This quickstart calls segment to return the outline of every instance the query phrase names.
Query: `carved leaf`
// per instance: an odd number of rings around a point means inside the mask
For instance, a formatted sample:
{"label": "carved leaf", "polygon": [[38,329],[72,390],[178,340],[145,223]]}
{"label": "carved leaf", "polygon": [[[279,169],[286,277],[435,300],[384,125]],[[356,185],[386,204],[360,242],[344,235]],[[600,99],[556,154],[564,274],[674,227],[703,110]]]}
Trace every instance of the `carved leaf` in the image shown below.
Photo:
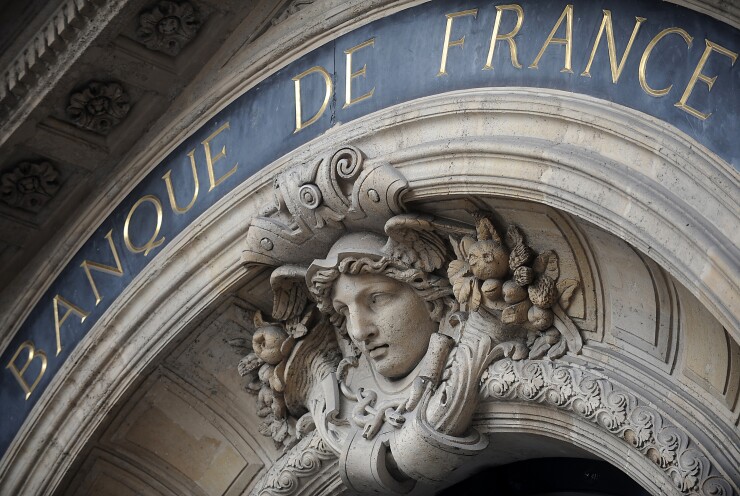
{"label": "carved leaf", "polygon": [[557,280],[559,276],[559,262],[557,254],[553,250],[548,250],[537,256],[533,264],[533,268],[536,273],[546,275],[553,280]]}
{"label": "carved leaf", "polygon": [[516,304],[505,307],[500,318],[504,324],[522,324],[527,321],[527,313],[531,304],[527,301],[523,301]]}
{"label": "carved leaf", "polygon": [[506,238],[507,244],[510,249],[512,249],[517,245],[522,245],[525,243],[523,235],[521,231],[518,227],[514,225],[510,225],[507,229]]}
{"label": "carved leaf", "polygon": [[534,342],[529,353],[529,359],[540,359],[545,356],[545,355],[551,346],[547,341],[546,336],[540,335]]}
{"label": "carved leaf", "polygon": [[258,428],[259,433],[263,435],[264,436],[271,436],[271,432],[270,423],[266,422],[261,422]]}
{"label": "carved leaf", "polygon": [[562,310],[567,310],[572,302],[572,299],[575,293],[575,291],[579,286],[579,281],[572,279],[567,279],[560,281],[557,285],[559,295],[559,305],[564,309]]}
{"label": "carved leaf", "polygon": [[262,314],[260,310],[257,310],[254,315],[253,323],[256,328],[263,327],[265,324]]}
{"label": "carved leaf", "polygon": [[449,280],[454,284],[454,281],[463,276],[465,276],[469,269],[469,265],[463,260],[452,260],[449,264],[447,272]]}
{"label": "carved leaf", "polygon": [[499,344],[494,347],[491,353],[494,354],[501,353],[503,357],[507,357],[513,360],[521,360],[527,357],[529,351],[523,341],[514,340],[508,341]]}
{"label": "carved leaf", "polygon": [[492,221],[482,212],[475,212],[471,215],[476,219],[476,231],[478,240],[492,240],[501,245],[501,238],[493,225]]}
{"label": "carved leaf", "polygon": [[251,353],[241,359],[238,365],[238,370],[239,374],[243,377],[253,372],[259,368],[264,364],[264,361],[259,358],[255,353]]}
{"label": "carved leaf", "polygon": [[303,337],[308,333],[308,329],[306,325],[301,322],[296,323],[287,327],[292,337],[297,340]]}
{"label": "carved leaf", "polygon": [[559,342],[555,345],[548,351],[547,356],[552,359],[556,359],[562,357],[567,351],[567,341],[561,338]]}
{"label": "carved leaf", "polygon": [[475,277],[462,277],[457,280],[453,285],[453,294],[456,298],[458,302],[462,304],[466,304],[471,295],[473,286],[475,283]]}
{"label": "carved leaf", "polygon": [[466,258],[463,254],[461,244],[461,240],[450,234],[448,238],[453,249],[455,256],[457,260],[462,260]]}

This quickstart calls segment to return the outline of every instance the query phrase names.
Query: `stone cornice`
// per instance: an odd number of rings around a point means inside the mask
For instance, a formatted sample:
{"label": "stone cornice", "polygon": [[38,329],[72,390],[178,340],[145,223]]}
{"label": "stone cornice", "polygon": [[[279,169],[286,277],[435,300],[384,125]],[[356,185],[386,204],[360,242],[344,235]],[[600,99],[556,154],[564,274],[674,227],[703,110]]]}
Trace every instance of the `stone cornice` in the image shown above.
{"label": "stone cornice", "polygon": [[127,2],[127,0],[65,0],[54,12],[35,36],[18,53],[5,69],[0,82],[0,104],[8,109],[0,133],[0,145],[6,142],[16,129],[20,126],[35,107],[90,45]]}
{"label": "stone cornice", "polygon": [[710,16],[722,22],[724,22],[736,28],[740,29],[740,6],[731,0],[664,0]]}

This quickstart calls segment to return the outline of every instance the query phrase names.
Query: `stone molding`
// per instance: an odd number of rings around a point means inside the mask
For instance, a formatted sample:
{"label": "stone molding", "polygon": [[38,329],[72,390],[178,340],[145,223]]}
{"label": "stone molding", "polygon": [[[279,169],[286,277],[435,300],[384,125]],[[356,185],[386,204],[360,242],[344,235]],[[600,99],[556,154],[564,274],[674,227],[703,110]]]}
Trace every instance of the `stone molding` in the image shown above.
{"label": "stone molding", "polygon": [[312,432],[298,443],[290,452],[279,459],[268,471],[252,491],[253,496],[282,496],[305,493],[300,490],[306,487],[307,482],[321,476],[324,471],[333,464],[336,464],[336,455],[316,432]]}
{"label": "stone molding", "polygon": [[64,0],[34,37],[25,46],[5,69],[0,82],[0,103],[9,109],[0,130],[0,144],[4,143],[31,112],[35,106],[63,75],[71,65],[95,40],[97,36],[109,22],[113,20],[128,0]]}
{"label": "stone molding", "polygon": [[680,494],[722,495],[731,496],[738,491],[710,461],[711,454],[702,449],[689,434],[666,418],[665,414],[639,397],[615,384],[605,377],[571,364],[542,361],[525,361],[517,362],[506,359],[492,364],[482,378],[481,389],[484,399],[499,401],[521,401],[537,403],[571,412],[595,424],[602,430],[626,442],[664,472],[671,481],[673,489]]}

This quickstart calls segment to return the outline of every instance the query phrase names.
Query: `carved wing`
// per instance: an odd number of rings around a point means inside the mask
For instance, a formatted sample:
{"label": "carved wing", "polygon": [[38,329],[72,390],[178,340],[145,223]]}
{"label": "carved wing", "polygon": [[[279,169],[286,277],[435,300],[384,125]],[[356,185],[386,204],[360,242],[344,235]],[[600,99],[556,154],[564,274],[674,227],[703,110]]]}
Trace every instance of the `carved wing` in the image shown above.
{"label": "carved wing", "polygon": [[287,320],[294,317],[300,317],[309,299],[309,294],[305,284],[306,267],[291,265],[283,265],[273,271],[270,278],[270,283],[274,294],[272,315],[274,319],[283,320]]}
{"label": "carved wing", "polygon": [[388,255],[412,266],[428,272],[441,268],[447,259],[448,250],[442,237],[437,232],[431,216],[408,214],[393,216],[385,225],[385,231],[389,238],[384,250]]}

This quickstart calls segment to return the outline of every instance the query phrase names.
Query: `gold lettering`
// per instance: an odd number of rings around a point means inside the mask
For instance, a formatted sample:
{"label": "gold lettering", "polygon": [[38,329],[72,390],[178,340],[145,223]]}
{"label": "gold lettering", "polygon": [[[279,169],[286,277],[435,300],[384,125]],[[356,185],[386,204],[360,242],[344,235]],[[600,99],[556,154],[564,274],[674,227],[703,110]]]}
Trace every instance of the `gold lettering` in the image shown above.
{"label": "gold lettering", "polygon": [[116,264],[115,267],[106,265],[88,260],[84,260],[81,265],[84,270],[96,298],[96,307],[102,299],[91,273],[91,269],[120,277],[123,275],[123,269],[114,243],[112,239],[112,231],[109,231],[105,237],[107,239]]}
{"label": "gold lettering", "polygon": [[[571,64],[572,54],[572,41],[573,19],[573,4],[568,4],[557,21],[541,48],[533,63],[528,68],[538,68],[539,61],[550,44],[561,44],[565,45],[565,57],[564,66],[560,72],[573,73]],[[555,38],[554,36],[561,25],[564,19],[567,19],[566,26],[566,38]]]}
{"label": "gold lettering", "polygon": [[642,88],[648,95],[655,97],[660,97],[666,95],[672,88],[672,84],[663,89],[656,90],[649,86],[646,79],[646,66],[653,49],[661,39],[670,34],[677,34],[681,36],[690,49],[693,39],[684,29],[674,27],[665,29],[658,33],[648,44],[641,58],[639,68],[639,81]]}
{"label": "gold lettering", "polygon": [[621,75],[623,69],[629,53],[642,23],[646,21],[646,18],[640,17],[635,17],[636,21],[630,38],[618,66],[617,63],[616,47],[615,43],[611,13],[609,10],[603,10],[603,19],[595,40],[587,65],[581,76],[591,77],[590,70],[598,47],[601,41],[604,31],[606,31],[608,53],[612,79],[613,83],[616,84]]}
{"label": "gold lettering", "polygon": [[[79,307],[70,302],[58,294],[53,299],[53,307],[55,322],[55,328],[57,349],[56,354],[57,356],[62,350],[60,331],[61,325],[64,323],[71,313],[77,314],[80,319],[80,323],[83,323],[89,314]],[[59,307],[60,303],[66,307],[66,311],[60,319],[59,314]]]}
{"label": "gold lettering", "polygon": [[738,54],[727,49],[717,44],[705,39],[706,47],[690,79],[684,92],[679,101],[674,105],[679,108],[702,120],[706,120],[712,113],[703,113],[692,107],[687,105],[687,101],[691,94],[698,80],[704,82],[708,87],[709,92],[718,76],[709,77],[701,72],[713,50],[731,59],[731,68],[736,61]]}
{"label": "gold lettering", "polygon": [[351,80],[360,76],[366,77],[366,64],[359,70],[353,73],[352,70],[352,54],[357,51],[368,46],[374,46],[374,37],[356,46],[344,51],[346,55],[346,74],[345,97],[344,109],[351,105],[360,101],[370,98],[374,94],[375,86],[368,92],[354,99],[351,98]]}
{"label": "gold lettering", "polygon": [[[333,89],[331,76],[322,66],[314,66],[293,78],[295,94],[295,104],[296,126],[295,133],[317,121],[325,111],[328,106]],[[312,73],[318,73],[323,77],[325,84],[325,94],[323,102],[319,110],[308,120],[304,122],[302,118],[301,88],[300,83],[301,79]]]}
{"label": "gold lettering", "polygon": [[[133,253],[139,253],[144,252],[145,257],[154,248],[161,245],[164,242],[165,238],[156,239],[160,232],[163,217],[162,204],[156,196],[152,195],[146,195],[138,200],[131,208],[126,218],[124,225],[124,241],[128,249]],[[146,202],[153,204],[156,210],[157,216],[156,228],[149,240],[142,246],[135,246],[132,242],[129,235],[130,222],[134,212],[139,206]]]}
{"label": "gold lettering", "polygon": [[471,9],[454,13],[446,14],[447,19],[445,35],[443,46],[442,58],[441,59],[440,70],[437,76],[446,75],[446,66],[448,55],[448,47],[457,46],[463,47],[465,38],[463,35],[460,39],[451,42],[450,39],[453,20],[458,17],[467,16],[471,15],[475,18],[477,17],[478,9]]}
{"label": "gold lettering", "polygon": [[[195,149],[192,149],[187,155],[190,159],[192,174],[194,182],[194,190],[192,198],[189,204],[182,208],[178,207],[171,179],[171,170],[167,171],[162,178],[164,179],[166,186],[171,207],[174,212],[178,214],[183,214],[190,210],[196,201],[199,191],[199,182],[197,174],[195,158],[194,157]],[[212,176],[213,174],[211,170],[211,181],[213,181]]]}
{"label": "gold lettering", "polygon": [[[517,48],[516,41],[513,39],[522,27],[524,14],[522,7],[517,4],[496,6],[497,11],[488,54],[486,64],[482,70],[493,70],[492,64],[495,46],[496,42],[501,41],[507,41],[509,45],[510,54],[512,65],[516,68],[522,67],[517,58]],[[516,12],[517,20],[515,27],[509,33],[498,35],[502,16],[504,10],[508,10]]]}
{"label": "gold lettering", "polygon": [[[47,356],[42,350],[36,350],[32,341],[28,340],[20,345],[11,359],[6,368],[9,369],[25,393],[25,400],[28,400],[31,394],[38,384],[45,372],[47,367]],[[41,359],[41,370],[31,385],[27,383],[23,376],[32,362],[36,358]],[[16,367],[15,362],[18,358],[20,354],[24,349],[28,349],[28,356],[25,363],[20,370]]]}
{"label": "gold lettering", "polygon": [[225,180],[231,175],[236,172],[238,166],[238,162],[225,174],[221,176],[218,180],[215,179],[215,175],[213,167],[215,162],[226,156],[226,146],[224,145],[219,153],[215,156],[211,156],[210,142],[219,134],[226,129],[230,129],[229,122],[226,122],[201,143],[203,144],[205,150],[206,162],[210,183],[209,192]]}

